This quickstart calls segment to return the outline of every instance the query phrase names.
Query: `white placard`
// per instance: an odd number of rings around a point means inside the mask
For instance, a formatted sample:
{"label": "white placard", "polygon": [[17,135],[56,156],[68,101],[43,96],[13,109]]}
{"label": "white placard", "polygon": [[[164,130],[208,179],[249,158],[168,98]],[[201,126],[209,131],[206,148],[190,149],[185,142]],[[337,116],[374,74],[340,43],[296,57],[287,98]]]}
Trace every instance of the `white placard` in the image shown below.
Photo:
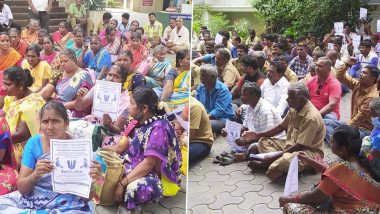
{"label": "white placard", "polygon": [[284,196],[287,196],[294,192],[297,192],[299,187],[298,182],[298,158],[296,155],[291,162],[289,167],[287,176],[285,184],[284,192]]}
{"label": "white placard", "polygon": [[250,154],[250,158],[252,158],[262,160],[267,156],[273,156],[281,153],[281,151],[278,151],[276,152],[261,153],[259,154]]}
{"label": "white placard", "polygon": [[89,139],[78,139],[64,140],[50,139],[50,145],[51,161],[53,162],[54,168],[52,175],[52,183],[53,191],[61,193],[67,193],[77,195],[85,198],[89,198],[91,187],[91,178],[89,174],[92,157],[92,141]]}
{"label": "white placard", "polygon": [[235,143],[236,140],[240,138],[241,132],[242,124],[228,120],[226,120],[226,124],[225,128],[227,133],[227,140],[228,144],[232,147],[232,149],[242,150],[244,148],[239,146]]}
{"label": "white placard", "polygon": [[121,92],[121,83],[117,83],[108,81],[98,80],[96,83],[93,101],[93,105],[92,114],[98,118],[102,118],[105,113],[109,114],[113,121],[117,121],[116,120],[118,116],[119,107],[119,103]]}
{"label": "white placard", "polygon": [[328,48],[327,46],[328,50],[334,50],[334,44],[332,43],[328,43]]}
{"label": "white placard", "polygon": [[334,25],[335,35],[343,35],[344,23],[342,22],[334,22]]}
{"label": "white placard", "polygon": [[188,132],[189,132],[189,122],[188,122],[184,120],[183,119],[180,115],[176,114],[175,115],[175,116],[180,125]]}
{"label": "white placard", "polygon": [[361,40],[361,35],[354,34],[353,37],[352,44],[354,48],[359,48],[359,47]]}
{"label": "white placard", "polygon": [[366,20],[367,18],[367,11],[369,11],[365,8],[360,8],[360,15],[359,19],[362,19]]}
{"label": "white placard", "polygon": [[218,33],[217,33],[215,37],[215,44],[217,45],[218,44],[222,44],[223,38],[223,36]]}
{"label": "white placard", "polygon": [[380,32],[380,20],[377,20],[377,32]]}

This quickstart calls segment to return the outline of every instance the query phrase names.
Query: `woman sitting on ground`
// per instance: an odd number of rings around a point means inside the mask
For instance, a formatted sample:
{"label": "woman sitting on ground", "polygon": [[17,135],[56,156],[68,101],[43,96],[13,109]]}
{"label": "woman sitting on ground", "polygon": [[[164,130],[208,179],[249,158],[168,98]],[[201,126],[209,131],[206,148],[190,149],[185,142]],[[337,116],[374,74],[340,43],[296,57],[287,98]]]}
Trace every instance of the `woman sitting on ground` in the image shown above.
{"label": "woman sitting on ground", "polygon": [[123,36],[122,34],[123,41],[122,39],[123,45],[124,47],[127,44],[131,44],[131,33],[136,32],[136,30],[139,26],[139,22],[137,20],[133,20],[130,24],[130,28],[128,32],[126,32]]}
{"label": "woman sitting on ground", "polygon": [[41,54],[41,50],[40,46],[36,44],[32,44],[27,48],[26,59],[22,61],[22,68],[30,70],[31,74],[34,79],[33,85],[29,88],[34,92],[38,92],[41,91],[47,84],[50,77],[51,79],[52,70],[50,66],[47,61],[42,61],[40,58]]}
{"label": "woman sitting on ground", "polygon": [[[300,160],[312,164],[317,171],[322,171],[322,178],[317,187],[312,191],[296,195],[279,197],[280,207],[284,207],[284,213],[373,213],[375,214],[380,206],[380,184],[378,183],[380,180],[369,166],[368,160],[360,154],[361,142],[359,131],[355,128],[347,125],[342,125],[335,129],[331,141],[331,146],[332,152],[340,157],[342,161],[332,163],[328,167],[314,160],[307,158],[301,154],[299,156]],[[325,205],[323,211],[321,204]],[[325,206],[329,204],[332,206]]]}
{"label": "woman sitting on ground", "polygon": [[131,35],[131,44],[128,44],[123,47],[123,50],[128,50],[132,52],[133,56],[132,69],[135,70],[136,70],[142,61],[148,56],[148,52],[144,45],[141,42],[141,34],[136,32],[132,32]]}
{"label": "woman sitting on ground", "polygon": [[16,163],[19,165],[21,156],[25,142],[29,139],[29,137],[38,133],[39,131],[38,112],[44,104],[45,102],[39,94],[33,92],[29,88],[33,83],[33,78],[28,70],[24,70],[19,67],[10,67],[4,73],[4,85],[6,89],[7,96],[5,97],[3,110],[2,114],[5,118],[9,126],[12,141],[12,145],[14,150]]}
{"label": "woman sitting on ground", "polygon": [[21,39],[21,35],[19,30],[16,28],[11,28],[8,32],[8,34],[10,38],[11,47],[13,48],[24,58],[26,54],[26,50],[28,46],[28,43]]}
{"label": "woman sitting on ground", "polygon": [[[65,194],[54,192],[52,185],[51,173],[54,168],[50,156],[50,139],[59,139],[63,140],[72,138],[69,134],[65,132],[69,123],[69,119],[66,110],[62,104],[54,101],[50,101],[43,106],[39,114],[41,133],[35,135],[29,139],[25,147],[20,172],[17,181],[18,191],[5,195],[0,197],[0,208],[3,213],[59,213],[78,214],[93,213],[90,208],[89,199],[84,198],[71,194]],[[100,165],[94,160],[90,167],[90,174],[93,183],[103,179],[101,173]],[[94,193],[95,189],[91,189],[90,198]]]}
{"label": "woman sitting on ground", "polygon": [[52,70],[54,70],[59,69],[60,65],[59,56],[59,52],[54,50],[53,43],[52,39],[50,37],[46,36],[44,36],[42,40],[43,40],[43,44],[42,46],[43,50],[42,50],[40,58],[45,61],[50,65]]}
{"label": "woman sitting on ground", "polygon": [[[127,108],[129,104],[129,95],[128,90],[124,90],[122,86],[122,88],[119,103],[119,110],[117,119],[114,122],[111,118],[109,114],[104,114],[102,118],[98,118],[92,115],[83,119],[89,120],[94,123],[98,123],[102,124],[109,129],[112,133],[116,134],[120,134],[124,127],[127,123],[128,119],[128,115]],[[74,106],[77,111],[83,111],[92,106],[94,98],[95,88],[97,87],[94,87],[89,90],[86,88],[82,88],[78,91]],[[129,69],[122,65],[113,65],[107,74],[106,80],[111,82],[120,83],[122,84],[126,81]],[[103,146],[106,146],[114,144],[116,136],[111,139],[106,138],[110,140],[104,140]],[[111,140],[111,142],[108,141]]]}
{"label": "woman sitting on ground", "polygon": [[118,59],[115,63],[118,65],[123,65],[127,68],[128,72],[128,76],[125,82],[124,83],[123,88],[128,90],[129,94],[130,93],[135,89],[139,87],[145,87],[146,84],[145,79],[143,75],[134,71],[131,67],[131,66],[133,62],[133,55],[131,51],[125,50],[118,55]]}
{"label": "woman sitting on ground", "polygon": [[127,138],[123,138],[119,143],[114,146],[110,147],[123,156],[126,160],[124,176],[120,181],[115,190],[115,200],[122,204],[120,206],[130,210],[136,210],[143,204],[153,201],[157,201],[163,197],[163,187],[162,180],[179,185],[180,183],[180,171],[182,160],[180,148],[180,144],[175,136],[175,132],[169,121],[165,117],[161,116],[164,112],[157,109],[158,102],[158,98],[153,90],[148,88],[137,88],[132,93],[130,99],[130,104],[128,107],[128,113],[134,120],[130,122],[125,131]]}
{"label": "woman sitting on ground", "polygon": [[30,19],[30,20],[26,28],[21,33],[21,38],[29,44],[31,44],[38,43],[39,39],[38,38],[38,31],[40,27],[39,22],[38,20],[34,19]]}
{"label": "woman sitting on ground", "polygon": [[190,51],[186,49],[181,49],[183,50],[178,51],[176,55],[176,68],[171,68],[170,72],[165,76],[164,87],[162,88],[158,87],[153,89],[160,98],[160,101],[166,102],[165,107],[166,111],[171,111],[177,108],[182,107],[189,102],[190,84],[191,83],[190,76]]}
{"label": "woman sitting on ground", "polygon": [[118,54],[120,50],[121,45],[121,41],[116,35],[117,30],[114,27],[108,26],[105,31],[106,32],[105,35],[104,39],[102,39],[102,44],[104,48],[108,51],[111,56],[111,58],[113,58],[116,60]]}
{"label": "woman sitting on ground", "polygon": [[151,67],[146,75],[147,85],[147,87],[152,88],[159,87],[163,87],[165,78],[168,74],[171,69],[171,65],[170,61],[166,58],[166,48],[162,45],[157,45],[153,50],[153,57],[154,55],[153,63],[152,67]]}
{"label": "woman sitting on ground", "polygon": [[61,50],[62,50],[66,47],[66,43],[71,39],[74,38],[74,34],[69,31],[70,27],[68,22],[67,21],[63,21],[58,24],[59,29],[53,34],[53,41],[58,49]]}
{"label": "woman sitting on ground", "polygon": [[80,56],[83,51],[84,42],[85,44],[84,37],[84,30],[80,28],[74,31],[74,39],[73,39],[67,43],[66,48],[68,48],[74,50],[77,60]]}
{"label": "woman sitting on ground", "polygon": [[92,88],[93,84],[90,74],[86,71],[78,67],[77,63],[77,59],[73,50],[69,49],[65,49],[59,54],[61,65],[61,70],[54,72],[48,83],[40,92],[41,96],[46,100],[51,99],[51,96],[55,93],[54,99],[58,101],[63,103],[67,110],[72,110],[73,116],[78,117],[82,117],[89,114],[90,108],[82,112],[75,111],[75,101],[77,93],[81,88],[85,88],[89,90]]}
{"label": "woman sitting on ground", "polygon": [[79,67],[83,68],[87,68],[91,69],[95,71],[95,75],[97,79],[102,79],[106,77],[107,70],[111,67],[112,62],[111,61],[111,57],[107,50],[104,48],[102,48],[101,42],[99,37],[95,36],[91,37],[91,42],[90,46],[91,50],[87,51],[88,46],[84,46],[84,50],[82,52],[78,60],[78,63]]}

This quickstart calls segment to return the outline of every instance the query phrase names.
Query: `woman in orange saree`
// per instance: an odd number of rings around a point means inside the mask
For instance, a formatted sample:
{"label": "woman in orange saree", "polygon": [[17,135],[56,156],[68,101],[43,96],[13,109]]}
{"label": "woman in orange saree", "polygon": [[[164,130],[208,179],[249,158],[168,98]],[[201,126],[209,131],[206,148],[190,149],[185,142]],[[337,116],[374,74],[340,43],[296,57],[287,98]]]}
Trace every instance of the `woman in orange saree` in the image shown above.
{"label": "woman in orange saree", "polygon": [[21,57],[22,57],[16,50],[12,48],[10,43],[10,39],[7,33],[5,32],[1,32],[0,35],[0,108],[2,108],[4,104],[4,98],[6,95],[6,90],[3,84],[3,72],[10,67],[21,64]]}
{"label": "woman in orange saree", "polygon": [[279,201],[280,205],[284,207],[284,213],[296,213],[300,214],[307,213],[360,213],[378,213],[380,206],[380,186],[379,179],[370,168],[366,158],[361,157],[360,152],[361,142],[359,133],[357,129],[347,125],[343,125],[334,130],[331,142],[331,146],[332,152],[340,157],[342,161],[332,163],[327,167],[317,163],[313,160],[305,158],[302,154],[299,156],[301,161],[314,162],[317,170],[322,172],[322,178],[318,185],[314,190],[305,193],[288,196],[280,197]]}

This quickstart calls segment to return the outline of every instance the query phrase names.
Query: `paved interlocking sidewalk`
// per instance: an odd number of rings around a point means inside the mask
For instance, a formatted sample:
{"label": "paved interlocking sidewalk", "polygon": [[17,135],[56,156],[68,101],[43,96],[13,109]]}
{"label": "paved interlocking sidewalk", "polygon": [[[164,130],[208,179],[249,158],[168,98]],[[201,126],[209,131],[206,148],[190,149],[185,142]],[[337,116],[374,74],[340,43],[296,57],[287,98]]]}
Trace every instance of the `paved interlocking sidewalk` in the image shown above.
{"label": "paved interlocking sidewalk", "polygon": [[[246,166],[247,162],[236,163],[226,166],[211,163],[215,157],[224,151],[230,151],[225,138],[219,136],[215,141],[209,157],[194,165],[189,167],[189,175],[187,207],[189,214],[222,214],[220,213],[229,214],[237,213],[241,214],[250,213],[263,213],[267,214],[276,213],[280,214],[282,211],[279,206],[278,199],[283,193],[285,181],[285,177],[275,182],[270,182],[263,171],[252,173],[249,167]],[[309,191],[320,179],[320,175],[316,174],[304,173],[299,176],[299,187],[300,191]],[[341,121],[347,121],[350,116],[351,94],[350,93],[341,98]],[[325,147],[325,159],[328,163],[339,158],[331,153],[331,149]]]}

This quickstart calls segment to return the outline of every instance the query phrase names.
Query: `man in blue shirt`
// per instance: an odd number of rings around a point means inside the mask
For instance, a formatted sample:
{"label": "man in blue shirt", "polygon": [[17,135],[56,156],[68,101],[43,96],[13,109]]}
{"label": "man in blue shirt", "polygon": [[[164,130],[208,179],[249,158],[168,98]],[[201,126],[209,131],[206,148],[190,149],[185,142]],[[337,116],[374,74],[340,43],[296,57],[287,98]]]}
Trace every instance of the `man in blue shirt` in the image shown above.
{"label": "man in blue shirt", "polygon": [[349,71],[349,75],[352,77],[357,79],[360,78],[361,70],[367,65],[372,65],[376,67],[377,67],[379,58],[378,58],[377,54],[371,51],[372,46],[372,42],[369,40],[365,40],[360,43],[359,49],[361,53],[358,57],[357,59],[357,63],[351,67],[351,69]]}
{"label": "man in blue shirt", "polygon": [[217,80],[218,74],[216,67],[210,64],[206,64],[201,66],[200,70],[200,74],[201,84],[198,86],[196,98],[203,104],[209,116],[213,132],[219,132],[225,127],[226,119],[230,119],[234,117],[234,112],[232,106],[232,97],[226,85],[221,82],[222,81]]}

